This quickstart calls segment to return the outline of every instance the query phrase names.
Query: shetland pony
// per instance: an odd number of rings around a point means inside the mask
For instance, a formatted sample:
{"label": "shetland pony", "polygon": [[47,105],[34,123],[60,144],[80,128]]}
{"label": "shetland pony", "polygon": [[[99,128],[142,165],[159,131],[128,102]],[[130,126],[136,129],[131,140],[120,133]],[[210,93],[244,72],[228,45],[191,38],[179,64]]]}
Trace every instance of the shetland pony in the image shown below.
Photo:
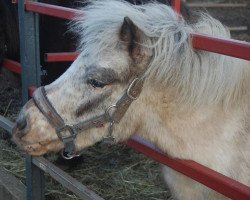
{"label": "shetland pony", "polygon": [[[108,135],[113,137],[116,142],[127,140],[132,134],[136,133],[154,143],[164,152],[172,157],[182,159],[191,159],[245,184],[250,186],[250,100],[250,63],[243,60],[204,51],[193,49],[190,34],[194,32],[224,38],[230,38],[229,31],[218,21],[207,14],[201,13],[195,23],[188,23],[170,7],[162,4],[154,3],[135,6],[123,1],[106,0],[102,1],[93,1],[83,8],[84,15],[80,16],[73,22],[72,29],[78,34],[80,55],[65,73],[54,82],[35,92],[34,99],[27,102],[20,113],[12,136],[18,145],[29,154],[36,156],[70,147],[77,152],[100,141]],[[212,190],[169,168],[164,165],[163,174],[166,182],[173,195],[177,199],[227,199],[222,195]],[[56,113],[63,122],[64,127],[56,127],[54,122]],[[73,138],[70,145],[63,138]],[[94,125],[97,119],[102,118],[101,123]],[[108,119],[103,117],[107,113]]]}

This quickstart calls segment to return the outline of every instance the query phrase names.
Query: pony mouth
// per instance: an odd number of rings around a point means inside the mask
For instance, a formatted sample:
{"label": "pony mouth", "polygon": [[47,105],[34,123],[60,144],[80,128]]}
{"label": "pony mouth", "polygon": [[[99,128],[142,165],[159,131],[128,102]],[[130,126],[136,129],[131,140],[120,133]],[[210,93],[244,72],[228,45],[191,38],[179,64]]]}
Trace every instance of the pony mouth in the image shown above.
{"label": "pony mouth", "polygon": [[42,146],[38,144],[28,144],[24,145],[22,141],[18,141],[14,139],[12,140],[15,142],[22,153],[27,154],[34,156],[41,156],[45,154],[47,152],[43,150],[45,148],[42,148]]}
{"label": "pony mouth", "polygon": [[45,154],[46,152],[46,147],[38,143],[32,143],[30,144],[25,141],[24,141],[20,138],[15,135],[14,134],[12,140],[16,145],[17,143],[18,148],[22,151],[22,153],[28,154],[34,156],[40,156]]}
{"label": "pony mouth", "polygon": [[[20,132],[14,127],[12,136],[12,140],[18,147],[22,152],[33,156],[41,156],[49,152],[48,146],[53,146],[53,144],[57,146],[60,143],[59,140],[46,141],[42,142],[38,142],[30,143],[22,139],[25,135],[24,136],[22,132]],[[58,150],[51,150],[55,152],[56,152],[60,150],[60,149]]]}
{"label": "pony mouth", "polygon": [[47,150],[46,147],[43,146],[38,143],[34,144],[25,145],[21,147],[24,152],[30,155],[35,156],[41,156],[45,154],[46,152],[47,154]]}

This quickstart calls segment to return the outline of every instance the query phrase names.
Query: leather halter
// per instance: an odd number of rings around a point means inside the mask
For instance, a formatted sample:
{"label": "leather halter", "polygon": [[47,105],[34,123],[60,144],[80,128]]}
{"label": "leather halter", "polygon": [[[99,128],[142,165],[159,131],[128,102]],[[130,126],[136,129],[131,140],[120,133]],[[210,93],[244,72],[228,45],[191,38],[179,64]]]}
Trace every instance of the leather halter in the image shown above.
{"label": "leather halter", "polygon": [[[86,130],[93,128],[98,128],[103,127],[104,124],[109,123],[109,127],[108,134],[104,139],[112,139],[113,142],[115,139],[112,135],[114,123],[119,123],[122,118],[125,114],[132,102],[138,98],[142,90],[143,85],[144,81],[142,78],[135,78],[129,85],[129,86],[125,91],[121,97],[115,104],[108,107],[103,114],[81,122],[77,123],[73,125],[66,124],[63,119],[58,113],[52,104],[47,97],[46,91],[44,87],[39,87],[33,94],[33,99],[35,104],[40,111],[46,118],[50,124],[54,127],[59,139],[63,142],[64,148],[61,153],[65,159],[70,159],[74,157],[79,156],[76,151],[75,140],[76,136],[80,133]],[[114,111],[111,113],[112,109]]]}

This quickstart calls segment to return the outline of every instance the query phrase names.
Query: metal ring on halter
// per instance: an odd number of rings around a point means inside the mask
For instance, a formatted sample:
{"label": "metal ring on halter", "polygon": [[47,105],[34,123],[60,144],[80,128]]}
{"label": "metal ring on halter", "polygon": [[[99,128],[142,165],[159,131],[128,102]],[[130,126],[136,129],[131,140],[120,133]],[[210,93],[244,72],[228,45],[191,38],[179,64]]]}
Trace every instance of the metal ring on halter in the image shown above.
{"label": "metal ring on halter", "polygon": [[128,88],[126,92],[128,97],[133,100],[136,100],[138,97],[137,96],[135,97],[130,94],[130,91],[132,87],[133,87],[137,80],[138,82],[139,78],[135,78],[131,83]]}
{"label": "metal ring on halter", "polygon": [[73,154],[64,151],[64,149],[61,150],[61,155],[64,159],[69,160],[75,157],[77,157],[82,156],[80,154],[76,154],[72,155]]}
{"label": "metal ring on halter", "polygon": [[106,110],[105,112],[109,118],[109,122],[110,121],[112,120],[113,122],[112,117],[109,112],[112,108],[117,108],[117,105],[114,104],[114,105],[109,106]]}

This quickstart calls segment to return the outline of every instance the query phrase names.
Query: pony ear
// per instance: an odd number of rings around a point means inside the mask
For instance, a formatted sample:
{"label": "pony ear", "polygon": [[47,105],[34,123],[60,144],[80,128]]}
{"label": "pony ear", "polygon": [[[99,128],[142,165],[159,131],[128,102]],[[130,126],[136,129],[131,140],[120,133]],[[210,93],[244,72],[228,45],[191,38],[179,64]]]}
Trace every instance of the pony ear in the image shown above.
{"label": "pony ear", "polygon": [[131,58],[135,60],[137,58],[141,56],[142,50],[140,45],[144,33],[135,25],[129,17],[125,17],[122,25],[120,31],[120,39],[125,45],[125,46],[127,49]]}

